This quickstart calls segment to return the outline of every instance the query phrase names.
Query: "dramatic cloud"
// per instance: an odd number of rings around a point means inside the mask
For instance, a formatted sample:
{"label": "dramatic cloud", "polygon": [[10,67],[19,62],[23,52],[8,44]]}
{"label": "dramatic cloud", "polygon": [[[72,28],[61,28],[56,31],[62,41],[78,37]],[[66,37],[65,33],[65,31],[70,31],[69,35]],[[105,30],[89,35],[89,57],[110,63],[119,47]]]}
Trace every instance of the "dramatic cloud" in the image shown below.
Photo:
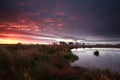
{"label": "dramatic cloud", "polygon": [[67,0],[1,0],[0,3],[0,42],[1,44],[4,40],[9,41],[10,41],[10,39],[18,40],[15,42],[24,42],[41,43],[44,41],[44,43],[48,43],[53,41],[61,41],[59,40],[66,41],[72,41],[91,42],[108,42],[106,41],[113,42],[119,42],[120,34],[120,5],[120,1],[116,0]]}

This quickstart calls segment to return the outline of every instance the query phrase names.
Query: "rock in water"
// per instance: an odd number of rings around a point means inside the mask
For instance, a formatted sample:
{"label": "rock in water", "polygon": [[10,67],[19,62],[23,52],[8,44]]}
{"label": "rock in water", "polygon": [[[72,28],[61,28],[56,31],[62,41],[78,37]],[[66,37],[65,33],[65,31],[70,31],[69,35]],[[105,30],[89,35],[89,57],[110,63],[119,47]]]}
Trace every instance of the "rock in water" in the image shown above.
{"label": "rock in water", "polygon": [[99,56],[99,51],[97,49],[94,53],[95,56]]}

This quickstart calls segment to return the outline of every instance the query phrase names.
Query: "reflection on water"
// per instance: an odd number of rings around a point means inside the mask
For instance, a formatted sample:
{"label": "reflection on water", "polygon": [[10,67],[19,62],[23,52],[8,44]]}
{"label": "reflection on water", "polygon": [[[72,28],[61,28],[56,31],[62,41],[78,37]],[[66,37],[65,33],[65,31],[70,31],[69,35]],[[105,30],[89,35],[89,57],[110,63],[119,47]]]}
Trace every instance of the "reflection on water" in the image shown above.
{"label": "reflection on water", "polygon": [[[105,69],[110,69],[111,71],[120,72],[120,49],[118,48],[86,48],[82,49],[84,48],[81,48],[77,49],[72,49],[73,54],[77,55],[79,58],[78,60],[72,63],[71,62],[71,66],[76,66],[85,67],[90,69],[94,68]],[[99,56],[95,56],[94,53],[97,49],[99,52]]]}

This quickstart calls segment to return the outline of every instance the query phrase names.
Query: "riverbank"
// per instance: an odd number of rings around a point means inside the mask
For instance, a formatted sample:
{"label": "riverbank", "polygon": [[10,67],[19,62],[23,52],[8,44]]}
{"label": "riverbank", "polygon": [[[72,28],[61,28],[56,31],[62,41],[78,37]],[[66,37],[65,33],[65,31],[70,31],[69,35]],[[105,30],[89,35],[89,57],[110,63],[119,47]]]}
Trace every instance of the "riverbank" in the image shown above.
{"label": "riverbank", "polygon": [[112,73],[108,71],[110,70],[96,70],[98,69],[92,70],[93,71],[84,68],[76,67],[72,67],[70,66],[70,62],[72,62],[78,59],[78,57],[77,56],[72,54],[70,50],[71,50],[71,47],[67,46],[53,45],[29,45],[17,44],[15,45],[0,45],[0,80],[119,80],[120,75],[117,73]]}

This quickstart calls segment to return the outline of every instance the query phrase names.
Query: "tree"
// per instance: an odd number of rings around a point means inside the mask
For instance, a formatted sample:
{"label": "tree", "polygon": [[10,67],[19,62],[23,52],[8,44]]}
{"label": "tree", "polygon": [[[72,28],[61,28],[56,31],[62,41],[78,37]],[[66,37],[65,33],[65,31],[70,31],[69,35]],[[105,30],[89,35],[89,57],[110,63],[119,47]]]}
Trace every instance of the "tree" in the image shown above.
{"label": "tree", "polygon": [[63,41],[59,42],[60,45],[67,45],[67,43]]}
{"label": "tree", "polygon": [[74,45],[74,43],[72,42],[67,43],[70,45]]}

